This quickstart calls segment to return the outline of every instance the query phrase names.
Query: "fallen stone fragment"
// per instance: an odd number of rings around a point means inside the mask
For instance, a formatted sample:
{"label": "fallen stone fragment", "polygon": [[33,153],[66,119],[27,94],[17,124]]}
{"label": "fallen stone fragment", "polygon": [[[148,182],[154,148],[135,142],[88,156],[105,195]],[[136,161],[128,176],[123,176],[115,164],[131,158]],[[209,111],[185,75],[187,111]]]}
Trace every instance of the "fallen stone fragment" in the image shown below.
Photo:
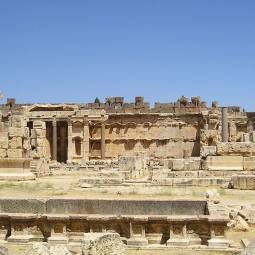
{"label": "fallen stone fragment", "polygon": [[36,243],[23,254],[25,255],[49,255],[49,252],[47,244],[41,243]]}
{"label": "fallen stone fragment", "polygon": [[6,247],[2,246],[0,246],[0,255],[9,255],[8,250]]}
{"label": "fallen stone fragment", "polygon": [[247,222],[240,216],[238,215],[234,221],[234,229],[240,231],[247,231],[249,230],[249,226]]}
{"label": "fallen stone fragment", "polygon": [[58,245],[54,246],[51,246],[49,250],[49,255],[72,255],[72,254],[67,248],[65,245]]}
{"label": "fallen stone fragment", "polygon": [[115,233],[85,233],[82,248],[82,255],[122,255],[126,254],[125,251],[125,246],[121,240],[119,234]]}
{"label": "fallen stone fragment", "polygon": [[60,245],[52,246],[49,248],[47,244],[43,243],[36,243],[30,248],[26,251],[24,255],[73,255],[69,251],[65,245]]}

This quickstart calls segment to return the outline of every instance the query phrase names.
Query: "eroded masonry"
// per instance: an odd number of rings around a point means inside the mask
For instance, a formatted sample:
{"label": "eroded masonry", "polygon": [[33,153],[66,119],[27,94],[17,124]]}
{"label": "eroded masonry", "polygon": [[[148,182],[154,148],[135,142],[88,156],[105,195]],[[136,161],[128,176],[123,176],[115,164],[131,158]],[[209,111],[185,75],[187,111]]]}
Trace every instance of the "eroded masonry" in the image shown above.
{"label": "eroded masonry", "polygon": [[[79,182],[79,187],[86,187],[108,185],[121,185],[139,180],[154,186],[197,186],[224,185],[229,188],[255,190],[255,112],[244,112],[239,106],[222,107],[215,100],[210,107],[198,97],[187,98],[183,96],[174,103],[155,103],[153,108],[140,97],[136,97],[134,103],[126,103],[123,97],[108,97],[104,103],[72,104],[17,104],[14,99],[8,99],[6,104],[0,106],[1,119],[0,126],[0,180],[32,180],[50,175],[56,171],[64,169],[68,171],[83,169],[84,173]],[[206,201],[155,201],[115,201],[55,200],[39,201],[0,200],[1,239],[10,242],[46,241],[60,243],[81,242],[83,233],[113,230],[119,234],[123,241],[128,245],[140,246],[154,244],[174,246],[203,245],[213,247],[229,248],[229,242],[224,236],[224,232],[227,227],[228,217],[220,206]],[[26,208],[22,208],[22,203],[27,203]]]}

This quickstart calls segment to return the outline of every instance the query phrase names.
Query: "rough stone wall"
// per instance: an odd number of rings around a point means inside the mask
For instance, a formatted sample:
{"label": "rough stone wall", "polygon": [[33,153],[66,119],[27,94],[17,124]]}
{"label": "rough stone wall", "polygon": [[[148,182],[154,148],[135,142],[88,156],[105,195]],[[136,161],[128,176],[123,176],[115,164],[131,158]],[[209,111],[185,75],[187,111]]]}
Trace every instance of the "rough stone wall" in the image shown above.
{"label": "rough stone wall", "polygon": [[31,148],[30,143],[29,130],[26,124],[27,124],[26,119],[22,112],[23,111],[17,112],[5,112],[1,111],[0,114],[0,158],[25,158],[29,156],[29,152]]}
{"label": "rough stone wall", "polygon": [[[81,139],[81,155],[72,155],[73,160],[82,161],[84,150],[92,158],[101,158],[101,124],[104,114],[109,119],[105,121],[105,158],[117,158],[122,155],[131,156],[138,152],[145,152],[152,158],[177,158],[198,157],[205,146],[215,146],[221,142],[221,109],[217,102],[213,102],[211,109],[198,97],[191,98],[181,97],[177,102],[164,104],[158,103],[151,109],[141,96],[136,98],[134,103],[126,103],[122,97],[107,98],[104,104],[85,104],[19,105],[10,106],[6,105],[0,105],[0,158],[50,158],[52,153],[52,143],[47,138],[46,125],[45,121],[54,119],[68,121],[70,117],[72,121],[72,146],[74,153],[76,137]],[[229,142],[255,142],[255,134],[253,130],[255,120],[255,114],[242,112],[239,107],[228,107],[229,137]],[[89,137],[83,137],[84,127],[84,119],[89,123]],[[33,121],[32,129],[27,126],[28,121]],[[88,146],[84,146],[86,138]]]}
{"label": "rough stone wall", "polygon": [[[199,156],[200,151],[199,144],[199,115],[183,116],[161,116],[147,114],[149,115],[127,115],[110,115],[108,120],[106,123],[106,158],[117,158],[124,155],[132,156],[137,152],[146,152],[149,156],[157,158],[163,158],[167,157],[172,158],[182,158],[185,153],[190,156]],[[100,126],[91,128],[92,139],[100,142]],[[95,156],[100,156],[100,144],[95,145],[91,147],[91,154]]]}

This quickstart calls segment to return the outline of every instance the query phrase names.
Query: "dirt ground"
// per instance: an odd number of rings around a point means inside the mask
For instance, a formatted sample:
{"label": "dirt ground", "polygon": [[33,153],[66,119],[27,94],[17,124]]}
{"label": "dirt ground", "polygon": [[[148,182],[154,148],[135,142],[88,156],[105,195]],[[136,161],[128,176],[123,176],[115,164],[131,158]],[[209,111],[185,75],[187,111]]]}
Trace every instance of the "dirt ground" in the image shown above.
{"label": "dirt ground", "polygon": [[205,199],[206,190],[213,188],[213,189],[217,189],[221,197],[221,201],[225,203],[246,205],[244,204],[255,204],[255,190],[241,190],[223,189],[219,187],[182,187],[160,186],[151,186],[144,184],[135,184],[123,186],[100,187],[86,188],[80,188],[78,183],[81,176],[77,175],[71,175],[54,176],[39,178],[34,181],[8,182],[0,182],[0,197],[39,198],[62,198],[70,197],[79,198],[87,198],[136,199],[157,199],[161,200],[174,199]]}

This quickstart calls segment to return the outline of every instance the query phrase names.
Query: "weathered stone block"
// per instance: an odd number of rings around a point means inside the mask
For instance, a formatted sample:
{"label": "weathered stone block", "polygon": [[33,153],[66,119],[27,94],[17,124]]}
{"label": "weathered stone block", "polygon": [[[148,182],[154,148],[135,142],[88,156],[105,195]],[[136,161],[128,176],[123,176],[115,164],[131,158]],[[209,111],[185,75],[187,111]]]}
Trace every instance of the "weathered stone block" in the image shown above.
{"label": "weathered stone block", "polygon": [[201,149],[201,155],[204,156],[210,156],[208,155],[212,156],[216,155],[216,150],[217,152],[216,148],[218,147],[214,146],[202,146]]}
{"label": "weathered stone block", "polygon": [[244,157],[244,170],[248,170],[247,171],[251,170],[255,170],[255,156],[253,157]]}
{"label": "weathered stone block", "polygon": [[231,180],[233,187],[233,188],[237,189],[250,190],[255,190],[255,175],[236,175],[238,176],[233,176]]}
{"label": "weathered stone block", "polygon": [[0,148],[3,149],[7,149],[8,147],[8,137],[0,137]]}
{"label": "weathered stone block", "polygon": [[7,150],[5,149],[0,149],[0,158],[4,158],[7,157]]}
{"label": "weathered stone block", "polygon": [[22,149],[8,149],[7,152],[7,156],[10,158],[22,158],[23,156]]}
{"label": "weathered stone block", "polygon": [[125,173],[125,178],[130,179],[128,178],[134,179],[146,176],[148,174],[146,160],[147,162],[147,158],[143,155],[137,155],[135,156],[123,156],[119,157],[119,171]]}
{"label": "weathered stone block", "polygon": [[22,137],[24,133],[24,129],[23,128],[11,127],[10,127],[8,131],[9,131],[9,137]]}
{"label": "weathered stone block", "polygon": [[239,171],[243,170],[243,157],[241,156],[208,156],[207,159],[207,164],[208,170],[235,170]]}
{"label": "weathered stone block", "polygon": [[22,138],[20,137],[13,137],[9,139],[9,149],[21,149],[22,147]]}
{"label": "weathered stone block", "polygon": [[185,159],[173,159],[172,162],[172,170],[176,171],[180,171],[184,170],[185,163]]}
{"label": "weathered stone block", "polygon": [[230,142],[226,143],[218,143],[217,146],[217,155],[222,155],[220,156],[229,155],[233,155],[248,156],[255,155],[255,143],[247,142]]}
{"label": "weathered stone block", "polygon": [[12,122],[11,120],[12,127],[22,128],[20,127],[24,126],[24,121],[23,116],[15,115],[13,116],[12,117]]}

